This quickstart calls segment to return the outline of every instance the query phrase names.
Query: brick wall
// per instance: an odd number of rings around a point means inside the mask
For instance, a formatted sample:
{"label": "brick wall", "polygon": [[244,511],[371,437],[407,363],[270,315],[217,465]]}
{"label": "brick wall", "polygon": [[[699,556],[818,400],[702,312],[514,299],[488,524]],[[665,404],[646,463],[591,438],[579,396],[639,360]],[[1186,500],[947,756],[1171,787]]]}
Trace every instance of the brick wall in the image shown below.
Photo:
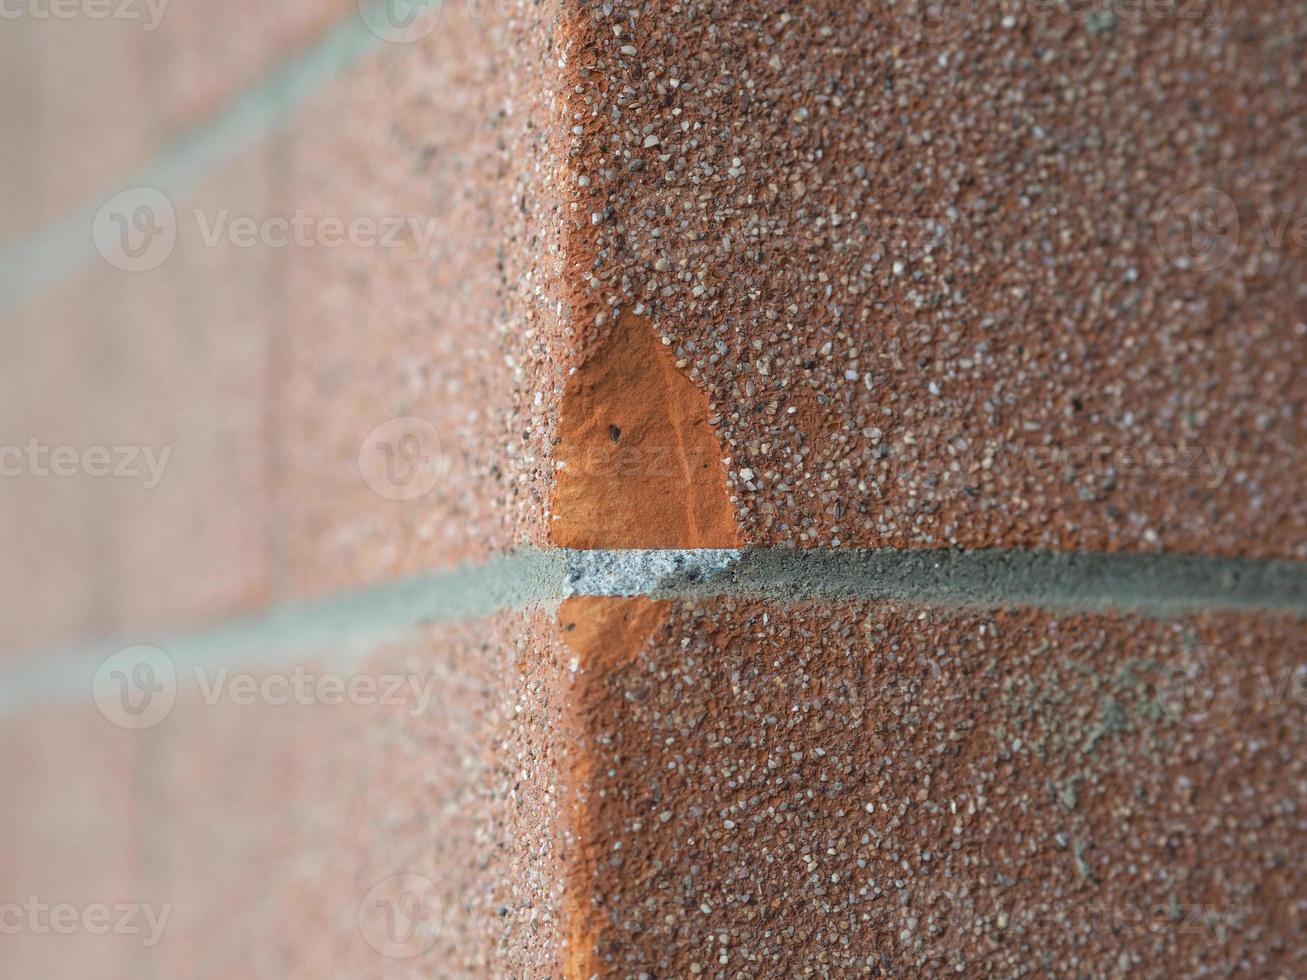
{"label": "brick wall", "polygon": [[[1038,4],[678,4],[463,2],[428,5],[130,6],[102,20],[88,0],[60,19],[23,4],[0,32],[0,120],[18,137],[0,183],[2,623],[0,977],[1123,975],[1298,975],[1303,963],[1304,534],[1303,393],[1301,10],[1273,2],[1188,8]],[[560,549],[593,550],[643,584],[605,586]],[[979,585],[931,568],[995,552]],[[766,589],[741,585],[747,561],[720,548],[755,551]],[[1114,555],[1112,563],[1058,565],[1080,553]]]}

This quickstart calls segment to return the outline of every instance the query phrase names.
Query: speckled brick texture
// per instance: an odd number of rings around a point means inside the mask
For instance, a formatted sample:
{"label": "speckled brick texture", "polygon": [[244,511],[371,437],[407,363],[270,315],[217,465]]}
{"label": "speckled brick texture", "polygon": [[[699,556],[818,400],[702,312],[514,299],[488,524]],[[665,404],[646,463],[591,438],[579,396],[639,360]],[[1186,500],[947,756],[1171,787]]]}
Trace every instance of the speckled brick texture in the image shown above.
{"label": "speckled brick texture", "polygon": [[[60,289],[4,314],[6,348],[3,445],[23,449],[33,442],[46,455],[32,463],[6,456],[6,477],[0,484],[0,523],[9,544],[0,560],[7,651],[55,645],[88,636],[171,628],[246,609],[267,598],[273,574],[265,541],[270,526],[268,444],[271,398],[264,371],[276,334],[274,282],[265,270],[267,257],[232,248],[203,248],[193,241],[182,244],[154,275],[130,276],[102,261],[79,272]],[[255,160],[212,180],[201,200],[242,213],[262,213],[271,200],[266,170]],[[57,448],[78,454],[71,476],[55,476],[51,455]],[[104,470],[87,470],[79,461],[94,446],[109,454]]]}
{"label": "speckled brick texture", "polygon": [[[630,4],[574,4],[564,14],[564,261],[580,367],[601,379],[633,316],[649,326],[676,367],[703,391],[728,489],[689,476],[707,449],[688,452],[674,411],[670,430],[595,385],[560,402],[558,487],[579,483],[645,512],[646,546],[664,546],[668,519],[691,546],[703,494],[729,505],[741,541],[807,547],[1033,547],[1303,557],[1301,244],[1289,233],[1300,197],[1297,11],[1268,3],[1189,16],[1029,5],[960,5],[931,20],[926,5]],[[1260,620],[1145,623],[1002,612],[974,620],[899,609],[708,607],[636,610],[611,600],[564,605],[559,629],[574,653],[577,750],[567,975],[1107,975],[1225,972],[1288,977],[1301,964],[1300,779],[1292,775],[1303,730],[1294,624]],[[1169,719],[1179,680],[1216,673],[1235,671],[1241,712],[1208,728]],[[631,546],[629,512],[590,507],[589,546]],[[686,505],[659,506],[656,481],[681,467]],[[552,515],[558,542],[573,541],[576,510]]]}
{"label": "speckled brick texture", "polygon": [[[1302,208],[1301,9],[1277,2],[1203,6],[1201,19],[1173,4],[1095,20],[1096,4],[657,4],[575,3],[565,41],[568,82],[571,275],[592,308],[642,312],[708,398],[727,455],[732,504],[749,542],[807,545],[1028,546],[1182,550],[1304,557],[1302,478],[1304,342]],[[943,25],[923,15],[944,8]]]}
{"label": "speckled brick texture", "polygon": [[[98,259],[4,314],[0,444],[171,446],[159,485],[25,475],[0,479],[0,659],[101,635],[141,644],[311,597],[323,601],[518,548],[1021,548],[1307,559],[1304,432],[1303,10],[1293,4],[842,3],[448,0],[418,37],[378,44],[175,200],[178,244],[160,267],[129,275]],[[169,718],[143,732],[119,728],[83,699],[3,717],[0,901],[169,903],[163,938],[0,936],[0,977],[281,977],[1300,976],[1304,971],[1307,658],[1300,621],[1281,615],[1203,613],[1175,619],[1001,608],[964,611],[882,602],[574,597],[559,605],[419,627],[366,650],[330,643],[304,662],[309,671],[416,682],[421,704],[238,702],[185,674]],[[128,37],[123,24],[40,23],[0,35],[0,77],[36,86],[52,111],[33,124],[31,99],[0,98],[0,118],[34,134],[0,185],[0,247],[82,203],[357,15],[355,4],[311,1],[272,11],[168,9],[157,37]],[[220,213],[230,218],[402,219],[393,247],[205,243]],[[228,666],[257,684],[294,668],[253,647]]]}
{"label": "speckled brick texture", "polygon": [[[0,826],[7,842],[0,868],[5,903],[149,905],[162,920],[157,934],[48,934],[6,915],[0,977],[83,976],[119,980],[153,977],[425,977],[439,964],[439,976],[547,976],[557,952],[563,875],[555,840],[561,833],[556,743],[564,666],[530,659],[531,637],[551,627],[540,613],[429,628],[363,656],[343,648],[274,668],[255,649],[229,663],[179,667],[176,697],[162,721],[138,731],[122,729],[90,704],[5,719],[0,772],[9,788]],[[392,923],[377,915],[375,902],[414,893],[416,906],[398,905]],[[386,885],[400,876],[422,883],[391,893]]]}
{"label": "speckled brick texture", "polygon": [[[141,747],[129,739],[107,737],[117,734],[89,702],[0,722],[0,775],[7,789],[0,811],[0,829],[5,845],[0,853],[0,885],[6,905],[35,897],[47,903],[69,903],[83,908],[93,903],[168,902],[161,892],[146,896],[136,885],[136,870],[148,830],[141,818],[142,802],[138,796]],[[0,975],[9,978],[40,976],[92,976],[126,980],[140,946],[139,937],[129,935],[45,934],[13,929],[13,913],[7,913],[0,953]]]}
{"label": "speckled brick texture", "polygon": [[[533,106],[546,100],[530,57],[544,31],[528,10],[453,4],[421,39],[376,47],[286,119],[278,130],[206,174],[191,194],[176,197],[177,246],[159,267],[129,275],[97,256],[55,289],[5,311],[5,445],[171,447],[158,484],[26,473],[0,480],[4,650],[9,657],[98,637],[164,646],[174,633],[491,554],[543,533],[545,484],[533,458],[512,448],[539,409],[524,391],[518,270],[536,256],[523,204]],[[32,895],[48,902],[170,904],[173,916],[156,946],[125,936],[4,934],[0,976],[165,976],[547,976],[555,955],[563,879],[554,855],[560,782],[554,772],[561,666],[537,662],[527,638],[552,631],[552,612],[431,628],[356,665],[342,649],[308,666],[344,677],[396,672],[437,686],[417,714],[369,705],[207,703],[185,667],[169,718],[143,732],[120,729],[87,702],[97,663],[72,680],[76,712],[37,708],[7,719],[0,904]],[[285,61],[332,27],[306,9],[303,35],[270,30],[241,41],[254,57],[229,79],[204,58],[169,47],[167,61],[197,73],[186,94],[169,87],[160,112],[182,99],[197,116]],[[320,221],[405,220],[395,247],[243,245],[227,236],[205,240],[220,220],[293,218],[298,212]],[[420,875],[434,886],[419,894],[426,947],[394,949],[359,917],[372,888],[398,875]],[[168,136],[153,129],[149,142],[56,171],[68,180],[49,209],[43,196],[19,222],[25,231],[79,203],[78,192],[129,172]],[[417,474],[363,457],[406,448],[403,431],[370,432],[409,418],[437,434]],[[278,650],[249,648],[230,664],[230,672],[266,680]],[[137,70],[123,57],[100,51],[123,74]]]}
{"label": "speckled brick texture", "polygon": [[[584,718],[585,750],[597,756],[587,788],[585,908],[594,942],[593,972],[615,976],[966,976],[1295,975],[1304,957],[1303,773],[1307,672],[1299,622],[1216,616],[1176,622],[1018,612],[962,614],[870,603],[788,608],[718,601],[669,607],[628,662],[607,661],[577,675],[573,695]],[[1208,701],[1183,687],[1185,665],[1201,660],[1214,672],[1216,697]]]}

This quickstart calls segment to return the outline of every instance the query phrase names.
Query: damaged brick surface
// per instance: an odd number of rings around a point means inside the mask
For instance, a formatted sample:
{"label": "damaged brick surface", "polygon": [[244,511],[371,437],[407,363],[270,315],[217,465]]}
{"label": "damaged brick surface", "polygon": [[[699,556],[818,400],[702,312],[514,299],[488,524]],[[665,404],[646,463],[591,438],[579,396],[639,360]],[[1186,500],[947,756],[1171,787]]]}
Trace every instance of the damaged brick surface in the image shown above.
{"label": "damaged brick surface", "polygon": [[[1269,4],[1228,11],[1218,25],[1162,18],[1094,22],[1059,10],[976,10],[947,38],[911,31],[920,4],[887,11],[845,4],[641,5],[570,5],[561,25],[565,293],[579,359],[560,402],[551,526],[558,542],[586,548],[700,545],[699,500],[730,508],[723,545],[1045,547],[1303,557],[1302,337],[1298,246],[1253,232],[1256,209],[1301,194],[1293,153],[1300,105],[1282,91],[1301,45],[1277,40],[1295,15]],[[1160,623],[999,612],[979,619],[874,605],[654,604],[572,599],[559,613],[574,667],[568,976],[714,976],[1199,973],[1220,968],[1287,976],[1302,954],[1303,883],[1290,855],[1306,833],[1294,788],[1303,706],[1287,693],[1303,661],[1290,624],[1252,619]],[[687,472],[682,495],[664,491],[660,465],[638,455],[658,421],[679,434],[691,399],[725,467],[725,492]],[[1237,675],[1241,712],[1194,726],[1160,708],[1197,648]],[[1235,199],[1244,234],[1223,227],[1228,263],[1177,246],[1171,199],[1208,185]],[[704,396],[669,398],[668,363]],[[636,322],[649,323],[664,348],[654,361]],[[1268,174],[1255,189],[1231,168]],[[1281,119],[1271,134],[1248,116]]]}
{"label": "damaged brick surface", "polygon": [[[6,317],[16,354],[0,401],[18,417],[63,382],[80,392],[29,416],[72,440],[114,439],[114,423],[179,444],[174,482],[150,500],[10,481],[2,525],[16,559],[0,567],[12,648],[111,634],[138,638],[374,585],[518,549],[956,548],[1307,558],[1304,254],[1292,210],[1302,198],[1304,11],[1271,1],[1137,15],[1040,4],[953,5],[933,21],[919,2],[447,3],[435,30],[406,43],[381,43],[271,136],[206,180],[182,206],[415,214],[435,221],[426,248],[255,253],[181,248],[167,275],[123,279],[99,267]],[[1250,613],[1151,616],[857,600],[578,595],[557,605],[422,627],[375,649],[321,651],[348,672],[438,679],[431,711],[234,709],[181,698],[165,725],[139,734],[103,727],[94,711],[13,718],[2,761],[22,803],[0,811],[12,847],[0,863],[7,891],[126,891],[176,902],[176,920],[158,949],[14,946],[13,975],[357,976],[619,977],[1297,975],[1307,954],[1303,864],[1307,654],[1293,616]],[[178,127],[279,51],[353,12],[311,2],[221,56],[166,101]],[[403,418],[429,426],[438,477],[424,493],[378,492],[359,458],[370,432]],[[424,948],[409,957],[379,951],[358,910],[380,881],[405,872],[431,882]],[[144,135],[63,175],[76,188],[139,157]],[[208,23],[188,20],[168,36],[189,51]],[[651,580],[692,584],[670,555]],[[47,214],[44,197],[14,220]]]}

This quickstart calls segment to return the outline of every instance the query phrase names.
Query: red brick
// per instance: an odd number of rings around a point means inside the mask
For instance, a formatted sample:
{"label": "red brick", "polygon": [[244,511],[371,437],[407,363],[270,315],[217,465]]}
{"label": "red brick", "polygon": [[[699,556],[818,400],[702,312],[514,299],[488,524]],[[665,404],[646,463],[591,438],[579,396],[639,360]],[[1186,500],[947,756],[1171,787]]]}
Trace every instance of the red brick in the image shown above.
{"label": "red brick", "polygon": [[[20,5],[24,16],[5,20],[5,31],[19,76],[0,101],[22,139],[17,141],[4,188],[12,191],[13,209],[6,208],[0,228],[0,245],[12,242],[110,192],[127,175],[144,169],[156,155],[257,86],[271,71],[310,48],[336,26],[359,13],[353,0],[305,0],[273,7],[245,2],[215,8],[191,3],[165,3],[156,27],[149,31],[150,17],[94,19],[78,9],[67,19],[31,16],[30,9],[49,10],[49,4]],[[112,6],[129,14],[145,14],[150,8],[143,2]]]}
{"label": "red brick", "polygon": [[[582,807],[573,886],[587,966],[571,975],[710,975],[881,972],[989,974],[1011,970],[1110,976],[1130,968],[1147,975],[1241,968],[1265,976],[1289,975],[1303,951],[1302,868],[1294,857],[1307,830],[1295,799],[1301,778],[1307,668],[1296,622],[1287,619],[1209,616],[1175,622],[1023,612],[955,613],[862,603],[788,608],[723,600],[666,609],[623,658],[583,662],[567,701],[577,706]],[[1181,682],[1204,657],[1217,698],[1185,697]]]}
{"label": "red brick", "polygon": [[[977,12],[953,37],[922,41],[896,19],[829,2],[799,10],[763,0],[725,8],[558,5],[442,14],[441,31],[367,60],[179,205],[179,247],[163,269],[127,278],[100,268],[21,313],[8,401],[24,426],[73,443],[129,432],[195,449],[157,498],[78,484],[5,486],[15,645],[116,629],[137,635],[411,574],[522,543],[600,546],[757,544],[1079,548],[1302,557],[1300,247],[1257,236],[1257,211],[1298,200],[1295,13],[1256,3],[1213,25],[1015,10]],[[1199,617],[1180,622],[1026,612],[956,613],[867,605],[657,604],[569,602],[557,628],[546,614],[440,630],[373,655],[442,670],[450,683],[438,717],[395,719],[370,710],[179,705],[165,726],[137,738],[140,813],[107,831],[120,839],[157,820],[138,878],[177,900],[176,929],[148,963],[158,973],[555,975],[845,971],[1291,972],[1301,947],[1301,716],[1295,624],[1273,616]],[[440,234],[424,256],[370,249],[203,249],[193,208],[237,214],[436,218]],[[359,943],[357,902],[388,873],[431,873],[448,926],[426,957],[396,965]],[[441,474],[416,500],[389,500],[359,472],[359,448],[378,424],[419,416],[438,432]],[[1239,682],[1233,714],[1210,727],[1168,719],[1156,696],[1169,665],[1215,647]],[[1243,229],[1224,262],[1175,263],[1167,204],[1204,185],[1229,194]],[[322,12],[314,5],[179,86],[173,119],[222,100],[224,71],[245,78]],[[58,781],[60,756],[23,775],[41,812],[92,810],[97,780]],[[106,111],[85,125],[114,173],[159,136]],[[5,864],[17,882],[64,875],[41,826],[5,812],[24,861]],[[605,443],[672,453],[669,468],[577,472]],[[1167,463],[1126,469],[1127,453],[1217,452],[1222,474]],[[106,105],[140,89],[134,64],[107,42]],[[52,176],[61,198],[98,172],[91,161]],[[1111,467],[1064,462],[1102,449]]]}
{"label": "red brick", "polygon": [[[91,705],[88,697],[83,705],[35,712],[1,722],[0,776],[5,784],[5,806],[0,809],[0,828],[6,843],[0,863],[0,906],[6,906],[0,976],[93,976],[116,980],[137,976],[143,935],[94,934],[74,924],[71,934],[52,933],[50,906],[73,906],[80,914],[92,907],[166,902],[161,895],[142,892],[141,868],[150,848],[140,792],[148,765],[140,741],[115,728]],[[29,899],[45,907],[28,913]]]}
{"label": "red brick", "polygon": [[[1285,87],[1303,53],[1290,41],[1297,15],[1270,3],[1228,9],[1216,28],[1175,16],[1123,16],[1106,35],[1060,9],[971,10],[958,39],[926,44],[861,6],[823,2],[798,11],[774,2],[750,2],[713,15],[692,7],[666,7],[631,20],[628,7],[570,6],[565,28],[567,96],[560,115],[581,134],[562,138],[565,268],[581,341],[602,344],[615,310],[641,311],[707,397],[727,463],[731,498],[746,541],[804,546],[1027,546],[1307,557],[1299,380],[1304,376],[1303,250],[1289,233],[1278,243],[1259,229],[1259,209],[1294,209],[1303,197],[1296,100]],[[1211,266],[1177,267],[1168,201],[1205,186],[1229,197],[1242,227],[1210,229]]]}

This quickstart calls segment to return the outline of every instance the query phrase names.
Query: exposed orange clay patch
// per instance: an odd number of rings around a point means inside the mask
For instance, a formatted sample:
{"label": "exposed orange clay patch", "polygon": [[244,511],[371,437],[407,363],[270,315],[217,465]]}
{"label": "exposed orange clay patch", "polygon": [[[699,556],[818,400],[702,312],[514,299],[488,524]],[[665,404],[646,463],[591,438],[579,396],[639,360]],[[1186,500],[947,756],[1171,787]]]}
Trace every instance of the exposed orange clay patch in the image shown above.
{"label": "exposed orange clay patch", "polygon": [[676,365],[672,350],[661,343],[648,321],[626,312],[571,376],[561,401],[556,456],[565,465],[556,474],[552,500],[554,543],[572,548],[670,548],[735,547],[741,544],[730,501],[721,459],[724,453],[710,424],[707,397]]}
{"label": "exposed orange clay patch", "polygon": [[563,911],[567,947],[559,965],[566,980],[587,980],[606,972],[595,950],[604,926],[604,911],[588,901],[604,850],[598,843],[595,801],[587,797],[598,757],[589,737],[591,712],[597,710],[605,697],[601,682],[608,674],[629,664],[670,613],[671,603],[644,598],[574,597],[562,603],[557,616],[564,641],[576,658],[578,671],[570,697],[568,751],[570,756],[571,796],[568,802],[568,820],[576,846],[569,870],[568,896]]}
{"label": "exposed orange clay patch", "polygon": [[[708,421],[708,397],[676,366],[673,350],[662,344],[647,320],[628,313],[592,343],[583,361],[568,381],[560,407],[556,456],[563,465],[556,474],[552,500],[554,543],[573,548],[673,548],[736,547],[742,544],[730,503],[719,441]],[[629,665],[670,614],[671,604],[642,598],[589,597],[568,599],[559,609],[559,629],[578,666],[564,719],[568,777],[565,816],[571,845],[562,915],[567,944],[558,964],[566,980],[584,980],[609,973],[597,951],[607,926],[606,911],[592,902],[598,876],[612,872],[603,865],[607,852],[599,821],[600,801],[592,796],[596,764],[610,765],[595,738],[597,718],[603,717],[609,696],[605,680]]]}
{"label": "exposed orange clay patch", "polygon": [[565,643],[576,656],[581,671],[610,670],[626,666],[632,661],[646,641],[666,618],[671,604],[667,601],[656,601],[643,597],[572,597],[562,603],[557,614]]}
{"label": "exposed orange clay patch", "polygon": [[[553,485],[551,537],[556,545],[575,548],[677,548],[736,547],[742,544],[730,502],[722,460],[724,453],[710,424],[707,396],[676,366],[673,351],[661,343],[648,321],[627,312],[609,328],[592,333],[585,357],[568,380],[559,409],[556,457],[561,464]],[[597,951],[607,928],[607,911],[593,903],[598,877],[610,873],[599,817],[601,801],[592,795],[597,766],[613,764],[596,740],[596,730],[608,707],[607,679],[630,664],[670,614],[671,604],[642,598],[570,598],[558,609],[561,634],[577,663],[563,719],[567,888],[561,911],[566,944],[559,957],[559,973],[568,980],[610,975]]]}
{"label": "exposed orange clay patch", "polygon": [[[676,364],[675,350],[663,344],[649,320],[626,310],[613,320],[607,292],[593,289],[588,275],[597,254],[599,229],[584,218],[594,202],[576,176],[604,166],[606,121],[588,114],[592,94],[603,95],[620,77],[588,69],[602,53],[608,30],[579,5],[547,5],[558,17],[557,47],[566,57],[555,99],[557,140],[573,149],[560,164],[559,309],[566,309],[570,329],[560,343],[576,360],[558,406],[548,536],[553,545],[581,549],[742,547],[735,519],[722,458],[727,455],[710,423],[708,397]],[[559,913],[564,939],[555,973],[566,980],[618,976],[602,954],[612,912],[594,899],[611,891],[605,880],[620,872],[612,861],[614,840],[605,834],[604,801],[596,787],[600,776],[625,762],[613,755],[614,678],[631,669],[651,638],[663,632],[673,604],[641,598],[571,598],[558,609],[560,635],[577,669],[558,672],[565,694],[555,739],[560,755],[558,853],[566,883]]]}

